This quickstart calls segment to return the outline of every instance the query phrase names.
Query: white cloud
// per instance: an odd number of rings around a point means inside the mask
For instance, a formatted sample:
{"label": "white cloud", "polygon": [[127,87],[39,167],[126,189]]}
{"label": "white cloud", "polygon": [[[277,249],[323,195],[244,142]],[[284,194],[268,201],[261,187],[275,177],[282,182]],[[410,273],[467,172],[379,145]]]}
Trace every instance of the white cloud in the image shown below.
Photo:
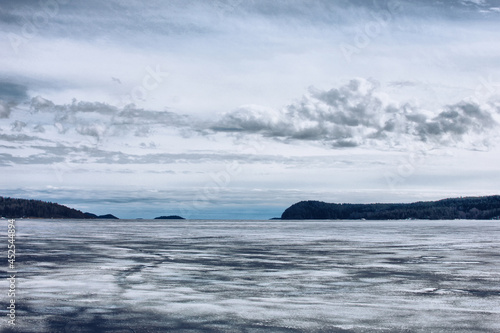
{"label": "white cloud", "polygon": [[[87,189],[114,188],[121,194],[107,192],[100,197],[121,197],[131,201],[130,185],[140,191],[158,190],[158,200],[177,187],[181,199],[193,197],[213,180],[210,176],[236,160],[243,168],[214,202],[241,207],[246,200],[264,205],[280,198],[339,200],[344,196],[353,200],[397,196],[384,182],[384,173],[407,167],[413,151],[425,152],[425,163],[411,166],[414,171],[403,178],[401,197],[427,196],[492,189],[481,176],[487,165],[499,163],[495,156],[499,117],[499,81],[498,6],[494,1],[400,1],[384,22],[380,21],[389,9],[388,2],[356,1],[291,1],[281,0],[223,1],[179,0],[167,1],[67,1],[31,36],[22,35],[27,23],[41,8],[41,2],[2,1],[0,26],[6,34],[15,33],[23,38],[16,53],[7,37],[0,48],[0,148],[3,188],[15,190],[22,188],[57,196],[55,188]],[[154,90],[148,69],[159,66],[165,74]],[[343,43],[353,45],[357,51],[348,63],[338,47]],[[454,179],[464,187],[448,190]],[[124,107],[132,93],[136,105]],[[454,163],[461,166],[445,178]],[[39,190],[52,185],[50,192]]]}
{"label": "white cloud", "polygon": [[345,148],[359,146],[397,148],[416,141],[428,142],[434,146],[464,144],[464,147],[475,148],[479,145],[488,144],[488,140],[499,124],[494,120],[499,109],[489,104],[482,107],[474,103],[464,102],[446,106],[433,112],[422,110],[408,103],[400,104],[388,101],[387,96],[382,95],[376,82],[360,79],[356,79],[343,86],[325,91],[312,88],[308,95],[278,112],[271,112],[250,106],[227,113],[212,128],[215,132],[256,133],[264,136],[284,140],[295,140],[318,141],[330,147]]}

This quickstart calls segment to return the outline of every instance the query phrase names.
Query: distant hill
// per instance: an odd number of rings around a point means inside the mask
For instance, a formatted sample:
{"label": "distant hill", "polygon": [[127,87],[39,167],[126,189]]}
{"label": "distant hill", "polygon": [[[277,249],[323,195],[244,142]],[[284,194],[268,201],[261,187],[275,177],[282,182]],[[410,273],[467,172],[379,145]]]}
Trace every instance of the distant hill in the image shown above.
{"label": "distant hill", "polygon": [[169,216],[163,216],[157,217],[154,219],[183,219],[185,218],[175,215],[171,215]]}
{"label": "distant hill", "polygon": [[446,219],[498,219],[500,216],[500,196],[469,197],[444,199],[438,201],[418,202],[406,204],[400,203],[393,203],[385,204],[381,203],[367,204],[342,204],[328,203],[317,201],[302,201],[291,206],[283,212],[281,219],[286,220],[331,219],[357,219],[376,220],[399,219],[429,219],[433,220]]}
{"label": "distant hill", "polygon": [[38,200],[22,199],[6,197],[0,196],[0,216],[8,218],[50,218],[73,219],[119,219],[111,214],[97,216],[97,215],[90,213],[84,213],[80,211],[60,204]]}
{"label": "distant hill", "polygon": [[40,218],[65,218],[86,219],[91,218],[81,211],[74,209],[55,203],[47,202],[39,200],[35,200],[19,199],[7,197],[0,197],[0,216],[8,218],[19,218],[23,217]]}
{"label": "distant hill", "polygon": [[119,219],[119,218],[111,214],[102,215],[98,215],[91,213],[85,212],[87,213],[83,213],[89,218],[94,219]]}
{"label": "distant hill", "polygon": [[119,219],[119,218],[111,214],[106,214],[104,215],[100,215],[96,218],[101,219]]}

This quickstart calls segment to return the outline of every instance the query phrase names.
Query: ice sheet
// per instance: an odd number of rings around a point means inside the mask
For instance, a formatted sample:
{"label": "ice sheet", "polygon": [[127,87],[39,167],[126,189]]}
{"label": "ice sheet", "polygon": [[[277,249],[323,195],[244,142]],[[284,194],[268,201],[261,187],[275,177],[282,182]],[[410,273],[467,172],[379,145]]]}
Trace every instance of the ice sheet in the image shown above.
{"label": "ice sheet", "polygon": [[[18,220],[17,225],[17,279],[18,329],[22,332],[332,332],[500,332],[500,223],[496,221],[342,221],[323,222],[303,221],[290,222],[284,221],[120,221]],[[2,310],[1,328],[7,327],[6,310]]]}

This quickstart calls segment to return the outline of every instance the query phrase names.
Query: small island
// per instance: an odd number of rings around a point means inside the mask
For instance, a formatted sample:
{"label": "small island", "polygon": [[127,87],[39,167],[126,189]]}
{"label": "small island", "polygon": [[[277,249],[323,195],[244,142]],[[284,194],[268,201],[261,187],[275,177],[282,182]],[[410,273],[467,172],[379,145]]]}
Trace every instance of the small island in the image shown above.
{"label": "small island", "polygon": [[171,215],[169,216],[162,216],[154,218],[155,219],[160,219],[177,220],[182,220],[186,219],[180,216],[175,215]]}
{"label": "small island", "polygon": [[119,219],[119,218],[111,214],[99,215],[94,214],[86,212],[87,213],[83,213],[89,217],[87,218],[94,219]]}
{"label": "small island", "polygon": [[0,216],[8,218],[40,218],[75,219],[118,219],[117,217],[111,214],[101,215],[80,211],[60,204],[38,200],[13,198],[0,196]]}

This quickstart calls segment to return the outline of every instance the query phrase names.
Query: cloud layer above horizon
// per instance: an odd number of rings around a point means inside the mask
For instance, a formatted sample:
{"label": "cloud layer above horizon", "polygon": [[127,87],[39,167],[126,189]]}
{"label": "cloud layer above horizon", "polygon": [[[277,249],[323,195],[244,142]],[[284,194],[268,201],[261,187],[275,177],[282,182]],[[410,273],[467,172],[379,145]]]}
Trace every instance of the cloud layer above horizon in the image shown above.
{"label": "cloud layer above horizon", "polygon": [[[294,1],[234,0],[206,2],[196,0],[140,3],[133,1],[22,1],[4,1],[0,7],[0,28],[4,33],[0,55],[0,167],[8,176],[1,186],[7,194],[26,193],[26,187],[54,199],[69,191],[96,192],[102,200],[123,197],[134,200],[130,189],[154,193],[154,203],[163,200],[173,210],[173,200],[165,191],[177,192],[180,197],[200,197],[203,203],[192,216],[225,216],[221,211],[237,211],[247,202],[255,204],[245,217],[266,215],[289,200],[305,199],[336,200],[343,196],[365,202],[382,198],[406,201],[420,191],[422,197],[434,199],[438,195],[492,193],[499,183],[495,171],[500,113],[500,45],[497,41],[500,13],[500,3],[485,0],[465,1]],[[124,209],[122,214],[131,217],[133,213]]]}

